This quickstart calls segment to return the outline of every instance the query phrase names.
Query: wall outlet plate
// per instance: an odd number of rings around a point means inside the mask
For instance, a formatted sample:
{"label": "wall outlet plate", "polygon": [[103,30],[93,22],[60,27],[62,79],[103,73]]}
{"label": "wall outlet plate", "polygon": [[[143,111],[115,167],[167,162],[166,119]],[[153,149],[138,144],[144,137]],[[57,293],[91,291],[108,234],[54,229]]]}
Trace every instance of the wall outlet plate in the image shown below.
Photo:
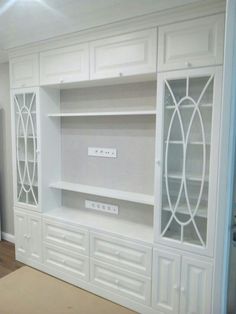
{"label": "wall outlet plate", "polygon": [[91,209],[94,210],[108,213],[118,215],[118,210],[119,212],[118,206],[110,204],[109,204],[98,202],[93,201],[89,200],[85,200],[85,206],[87,209]]}
{"label": "wall outlet plate", "polygon": [[108,148],[92,147],[88,147],[88,156],[102,157],[109,158],[116,158],[117,156],[117,149],[113,148]]}

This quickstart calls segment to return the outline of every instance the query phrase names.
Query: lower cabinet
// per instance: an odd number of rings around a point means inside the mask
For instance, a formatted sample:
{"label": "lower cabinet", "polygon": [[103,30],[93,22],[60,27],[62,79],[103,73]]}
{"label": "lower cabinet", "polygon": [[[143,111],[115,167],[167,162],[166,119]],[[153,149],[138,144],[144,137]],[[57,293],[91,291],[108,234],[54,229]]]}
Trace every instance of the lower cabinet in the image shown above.
{"label": "lower cabinet", "polygon": [[169,251],[160,249],[154,249],[153,266],[153,288],[152,305],[162,313],[181,314],[207,314],[211,313],[211,298],[212,276],[212,263],[192,256],[181,256],[181,254],[175,253],[169,253]]}
{"label": "lower cabinet", "polygon": [[25,211],[16,209],[15,212],[15,241],[16,255],[17,259],[24,261],[28,259],[38,262],[42,262],[42,245],[41,222],[41,218],[40,214],[32,213]]}

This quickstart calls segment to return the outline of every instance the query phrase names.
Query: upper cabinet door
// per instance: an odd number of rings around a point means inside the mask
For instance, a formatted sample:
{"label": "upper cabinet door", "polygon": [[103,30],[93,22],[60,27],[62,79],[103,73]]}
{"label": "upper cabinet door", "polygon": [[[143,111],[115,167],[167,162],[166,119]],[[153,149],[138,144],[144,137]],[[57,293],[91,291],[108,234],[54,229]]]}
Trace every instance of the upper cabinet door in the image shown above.
{"label": "upper cabinet door", "polygon": [[159,32],[158,61],[158,71],[163,71],[188,68],[191,67],[197,67],[210,65],[223,64],[224,24],[224,18],[223,14],[198,19],[190,21],[173,24],[166,26],[160,27]]}
{"label": "upper cabinet door", "polygon": [[10,61],[10,72],[11,88],[18,88],[27,87],[38,86],[39,84],[39,59],[37,54],[32,54],[34,55],[29,55],[22,57],[12,58]]}
{"label": "upper cabinet door", "polygon": [[180,278],[180,255],[174,253],[158,249],[154,249],[153,268],[153,290],[152,288],[153,296],[153,307],[160,311],[160,313],[176,314],[179,310],[179,300]]}
{"label": "upper cabinet door", "polygon": [[64,48],[54,49],[40,54],[40,85],[45,85],[66,83],[83,81],[89,79],[89,50],[87,42],[86,44],[81,44]]}
{"label": "upper cabinet door", "polygon": [[182,262],[181,280],[180,312],[182,314],[207,314],[211,313],[211,306],[212,272],[212,265],[204,261],[198,260],[191,258],[183,257]]}
{"label": "upper cabinet door", "polygon": [[90,79],[115,78],[113,77],[136,75],[141,74],[156,73],[156,62],[157,40],[157,29],[151,29],[147,30],[109,38],[95,41],[90,44]]}
{"label": "upper cabinet door", "polygon": [[161,214],[155,220],[156,240],[160,243],[204,255],[213,256],[215,219],[217,215],[217,189],[220,121],[221,107],[221,67],[209,67],[200,69],[161,73],[158,77],[157,118],[157,145],[156,152],[157,156],[156,179],[156,209]]}

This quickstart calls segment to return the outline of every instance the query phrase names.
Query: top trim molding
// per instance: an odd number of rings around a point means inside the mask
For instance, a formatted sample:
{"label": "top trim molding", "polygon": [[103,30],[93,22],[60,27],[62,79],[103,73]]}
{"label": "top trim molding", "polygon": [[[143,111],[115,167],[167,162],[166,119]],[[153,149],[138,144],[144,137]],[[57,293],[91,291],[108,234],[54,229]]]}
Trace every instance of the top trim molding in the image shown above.
{"label": "top trim molding", "polygon": [[113,36],[140,30],[174,23],[193,19],[215,14],[224,13],[226,8],[226,4],[225,1],[210,1],[212,2],[198,3],[182,6],[177,8],[160,11],[125,20],[87,29],[82,31],[60,36],[34,43],[29,44],[22,46],[8,49],[9,58],[35,53],[36,53],[62,47],[73,45]]}

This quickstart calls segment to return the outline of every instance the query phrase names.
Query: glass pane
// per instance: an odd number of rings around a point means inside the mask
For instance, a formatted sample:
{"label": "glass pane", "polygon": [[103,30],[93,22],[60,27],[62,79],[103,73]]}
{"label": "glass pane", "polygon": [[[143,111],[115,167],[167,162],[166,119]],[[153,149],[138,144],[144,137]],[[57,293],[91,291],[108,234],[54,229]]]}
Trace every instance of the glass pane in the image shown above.
{"label": "glass pane", "polygon": [[163,150],[164,156],[163,179],[161,228],[163,237],[170,238],[181,243],[190,243],[195,245],[206,246],[207,230],[207,219],[209,172],[210,148],[212,115],[213,89],[213,77],[207,76],[175,80],[169,80],[165,82],[164,127],[164,145]]}

